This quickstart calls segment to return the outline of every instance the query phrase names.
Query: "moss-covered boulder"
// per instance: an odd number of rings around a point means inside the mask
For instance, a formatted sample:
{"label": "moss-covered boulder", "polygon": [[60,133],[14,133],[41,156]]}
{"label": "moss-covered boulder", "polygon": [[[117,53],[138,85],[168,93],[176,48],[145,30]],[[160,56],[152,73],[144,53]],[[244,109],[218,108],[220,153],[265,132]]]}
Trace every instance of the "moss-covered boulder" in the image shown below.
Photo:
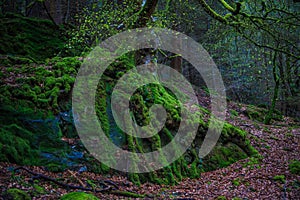
{"label": "moss-covered boulder", "polygon": [[67,194],[66,194],[61,197],[60,200],[99,200],[98,198],[91,194],[86,193],[82,192],[72,192]]}
{"label": "moss-covered boulder", "polygon": [[[135,123],[141,126],[149,124],[151,114],[150,109],[153,105],[158,104],[162,105],[165,109],[167,117],[163,128],[155,135],[149,138],[139,138],[128,135],[120,130],[113,129],[116,125],[113,119],[110,106],[111,99],[111,95],[117,82],[120,84],[120,76],[133,67],[133,61],[129,59],[130,55],[125,59],[121,59],[116,66],[112,65],[105,72],[98,86],[96,104],[98,117],[102,127],[107,136],[118,146],[127,151],[144,153],[159,150],[173,140],[180,125],[181,115],[181,104],[186,104],[189,100],[189,96],[185,94],[180,93],[187,102],[180,102],[174,94],[169,89],[157,84],[151,83],[137,89],[130,98],[129,106]],[[208,130],[210,111],[196,105],[190,105],[196,107],[201,117],[192,119],[187,124],[192,125],[196,124],[199,125],[198,131],[195,139],[184,155],[168,166],[160,170],[154,172],[138,174],[129,174],[129,179],[137,184],[147,181],[163,184],[174,184],[179,181],[184,177],[190,177],[195,178],[200,176],[201,172],[208,171],[227,166],[239,160],[247,157],[256,155],[258,152],[250,145],[250,141],[247,138],[247,133],[232,125],[225,123],[222,133],[217,144],[211,153],[201,161],[198,156],[199,150]],[[144,77],[134,77],[129,84],[134,84],[136,80]],[[122,140],[115,141],[114,136],[117,130],[118,138],[122,138]],[[188,131],[185,133],[190,135],[188,126],[183,129]],[[120,99],[125,94],[120,93]],[[119,106],[121,106],[122,101],[119,101]],[[161,160],[164,161],[163,154]],[[122,85],[126,86],[126,83]]]}
{"label": "moss-covered boulder", "polygon": [[10,188],[12,189],[8,189],[3,196],[4,199],[11,200],[31,200],[31,198],[25,191],[15,188]]}
{"label": "moss-covered boulder", "polygon": [[[249,119],[254,120],[260,122],[264,122],[265,118],[267,115],[269,111],[265,108],[259,107],[252,105],[247,105],[246,109],[243,112]],[[279,121],[283,119],[283,117],[281,113],[277,110],[275,110],[272,117],[273,120],[277,120]]]}

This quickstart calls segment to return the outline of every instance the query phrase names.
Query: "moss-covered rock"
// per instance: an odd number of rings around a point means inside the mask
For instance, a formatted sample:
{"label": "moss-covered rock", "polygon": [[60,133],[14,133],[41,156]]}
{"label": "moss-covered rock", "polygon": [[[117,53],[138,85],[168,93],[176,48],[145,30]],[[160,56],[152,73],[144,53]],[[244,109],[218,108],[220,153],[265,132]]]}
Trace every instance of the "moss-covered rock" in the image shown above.
{"label": "moss-covered rock", "polygon": [[[267,117],[268,110],[266,108],[258,107],[257,107],[253,105],[248,105],[244,111],[243,112],[249,119],[254,120],[261,122],[264,122],[266,115]],[[279,121],[283,119],[283,117],[281,113],[277,110],[275,110],[273,114],[272,119],[277,120]]]}
{"label": "moss-covered rock", "polygon": [[[184,177],[189,177],[196,178],[200,176],[201,172],[206,171],[213,170],[218,168],[225,167],[241,159],[251,156],[256,155],[257,151],[251,146],[247,137],[247,133],[227,123],[225,123],[221,136],[217,145],[209,155],[201,161],[198,156],[198,152],[208,129],[208,123],[204,119],[205,116],[210,115],[209,111],[199,106],[198,113],[202,118],[194,117],[186,124],[191,125],[196,124],[200,125],[198,131],[196,138],[187,152],[172,164],[160,170],[151,173],[135,174],[129,174],[129,179],[136,184],[139,184],[148,181],[154,182],[160,184],[175,184]],[[181,115],[180,117],[181,107],[181,103],[171,91],[164,87],[154,83],[138,88],[130,98],[129,104],[135,123],[141,126],[148,125],[151,117],[150,108],[156,104],[160,104],[165,108],[167,116],[166,123],[159,133],[149,138],[137,138],[126,134],[119,130],[122,137],[127,139],[118,144],[123,149],[134,152],[150,152],[158,150],[169,143],[174,137],[180,125]],[[119,70],[124,73],[132,67],[130,59],[121,60],[118,66],[111,66],[105,72],[102,80],[98,86],[98,92],[96,105],[98,109],[98,116],[102,124],[102,126],[109,136],[113,126],[110,122],[112,117],[109,113],[103,111],[108,109],[110,101],[105,101],[111,94],[117,82],[120,84],[119,79]],[[136,83],[138,76],[129,81],[132,84]],[[189,98],[185,94],[181,94],[184,100]],[[164,160],[164,155],[162,155],[162,163]],[[187,134],[189,129],[186,126]],[[121,96],[127,94],[117,94]],[[118,70],[112,70],[116,67]],[[105,88],[106,92],[102,89]]]}
{"label": "moss-covered rock", "polygon": [[[31,107],[32,108],[36,107],[40,109],[50,110],[55,113],[71,109],[70,108],[70,100],[71,90],[74,83],[77,71],[81,64],[81,61],[76,57],[69,57],[63,58],[55,57],[57,58],[50,59],[46,61],[45,65],[38,65],[34,64],[30,65],[16,65],[12,68],[7,66],[2,69],[4,76],[0,77],[2,82],[7,84],[0,87],[0,102],[6,104],[10,104],[12,99],[16,101],[22,101],[23,106]],[[13,102],[16,104],[20,104],[20,102]]]}
{"label": "moss-covered rock", "polygon": [[41,152],[56,152],[60,154],[59,152],[66,152],[68,148],[66,144],[61,141],[61,136],[62,136],[59,123],[53,115],[46,115],[40,110],[35,110],[28,108],[20,107],[16,108],[6,105],[7,106],[2,105],[0,108],[0,113],[5,113],[5,115],[0,115],[0,161],[5,162],[10,162],[25,165],[37,165],[43,163]]}
{"label": "moss-covered rock", "polygon": [[31,200],[31,198],[25,191],[15,188],[11,188],[6,191],[4,195],[4,199],[17,200]]}
{"label": "moss-covered rock", "polygon": [[91,194],[86,193],[82,192],[72,192],[67,194],[66,194],[61,197],[60,200],[99,200],[98,198]]}

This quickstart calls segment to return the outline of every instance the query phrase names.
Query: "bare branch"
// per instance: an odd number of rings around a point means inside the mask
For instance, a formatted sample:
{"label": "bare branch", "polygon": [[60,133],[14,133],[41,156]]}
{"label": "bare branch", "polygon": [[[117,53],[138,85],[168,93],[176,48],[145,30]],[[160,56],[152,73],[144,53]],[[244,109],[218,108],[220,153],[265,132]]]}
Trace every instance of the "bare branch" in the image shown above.
{"label": "bare branch", "polygon": [[223,23],[227,24],[229,22],[225,19],[226,18],[220,15],[216,12],[207,4],[205,0],[198,0],[200,4],[209,15],[215,19]]}

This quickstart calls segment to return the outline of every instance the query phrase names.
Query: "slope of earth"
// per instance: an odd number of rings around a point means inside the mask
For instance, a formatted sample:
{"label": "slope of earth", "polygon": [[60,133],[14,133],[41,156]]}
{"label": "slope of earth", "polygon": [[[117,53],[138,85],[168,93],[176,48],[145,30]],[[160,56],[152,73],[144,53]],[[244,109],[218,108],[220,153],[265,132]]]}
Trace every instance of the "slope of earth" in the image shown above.
{"label": "slope of earth", "polygon": [[[299,152],[300,126],[295,123],[292,119],[286,118],[281,122],[275,122],[271,125],[267,126],[255,121],[251,120],[243,114],[238,112],[244,109],[244,105],[230,104],[231,112],[228,112],[228,116],[227,121],[249,132],[249,136],[251,143],[260,153],[262,157],[254,158],[249,158],[236,162],[228,167],[209,172],[202,173],[200,178],[196,179],[185,179],[175,186],[160,185],[149,183],[143,184],[139,187],[133,184],[123,175],[116,176],[102,175],[86,172],[81,173],[69,171],[58,173],[52,173],[47,171],[42,167],[31,167],[30,170],[46,176],[54,178],[67,184],[80,186],[81,184],[88,183],[88,187],[93,187],[101,188],[108,191],[101,192],[90,191],[100,199],[131,199],[134,197],[140,197],[136,199],[298,199],[300,195]],[[0,189],[3,195],[8,188],[19,188],[35,197],[32,199],[56,199],[69,192],[76,191],[59,186],[51,181],[42,179],[22,170],[13,173],[12,169],[17,166],[5,163],[2,163],[0,167]],[[234,108],[236,115],[232,115]]]}
{"label": "slope of earth", "polygon": [[46,58],[50,58],[55,56],[64,46],[64,40],[61,33],[60,27],[54,25],[51,21],[33,18],[28,18],[20,15],[9,13],[4,16],[0,17],[0,63],[5,62],[6,64],[20,62],[20,60],[28,62],[44,61]]}

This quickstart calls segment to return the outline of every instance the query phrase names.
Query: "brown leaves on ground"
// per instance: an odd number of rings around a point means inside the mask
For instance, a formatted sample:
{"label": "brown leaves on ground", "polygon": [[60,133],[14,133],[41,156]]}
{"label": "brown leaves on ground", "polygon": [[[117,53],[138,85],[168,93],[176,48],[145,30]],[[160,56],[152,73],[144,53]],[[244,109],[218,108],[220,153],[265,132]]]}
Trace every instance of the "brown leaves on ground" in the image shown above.
{"label": "brown leaves on ground", "polygon": [[[295,123],[291,118],[286,118],[281,122],[276,122],[272,125],[265,125],[250,120],[241,113],[237,116],[230,116],[229,111],[227,121],[247,131],[252,144],[261,154],[261,158],[248,158],[235,163],[226,168],[210,172],[202,173],[200,179],[185,179],[174,186],[158,185],[150,183],[145,183],[139,187],[134,185],[124,176],[117,176],[101,175],[89,172],[77,173],[76,177],[72,177],[68,171],[61,173],[53,173],[45,171],[42,167],[28,167],[34,171],[49,176],[74,185],[80,185],[78,178],[85,184],[89,180],[94,183],[98,183],[109,180],[118,185],[120,191],[129,191],[140,194],[148,194],[144,199],[215,199],[220,196],[224,196],[228,199],[238,198],[245,199],[300,199],[300,176],[290,173],[288,166],[291,160],[300,160],[299,151],[300,129],[299,125],[295,127]],[[72,192],[66,188],[61,188],[53,183],[41,180],[35,183],[44,188],[46,192],[42,194],[34,193],[35,190],[33,186],[32,176],[24,171],[21,171],[13,175],[10,169],[17,166],[3,162],[0,166],[0,191],[2,192],[9,188],[19,188],[24,190],[35,197],[32,199],[57,199],[65,193]],[[96,193],[95,195],[101,199],[129,199],[131,198],[109,194]],[[283,176],[283,181],[274,180],[274,176]],[[237,106],[230,103],[229,107],[233,109]]]}

